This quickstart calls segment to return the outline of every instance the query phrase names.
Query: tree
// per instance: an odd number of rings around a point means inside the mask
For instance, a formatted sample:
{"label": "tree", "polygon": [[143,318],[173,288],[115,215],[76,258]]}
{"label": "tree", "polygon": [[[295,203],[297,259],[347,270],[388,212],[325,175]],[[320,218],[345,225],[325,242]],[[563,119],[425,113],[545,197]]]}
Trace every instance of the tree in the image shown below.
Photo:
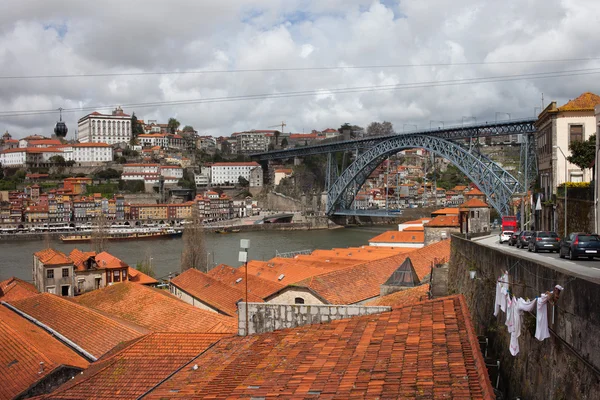
{"label": "tree", "polygon": [[592,163],[595,159],[596,134],[589,136],[588,140],[582,141],[573,141],[569,146],[569,150],[571,151],[571,155],[567,158],[569,162],[578,166],[582,170],[590,168]]}
{"label": "tree", "polygon": [[92,251],[95,251],[96,253],[100,253],[108,249],[108,228],[109,224],[104,214],[100,212],[94,219],[94,223],[95,227],[92,231],[91,237],[91,241]]}
{"label": "tree", "polygon": [[168,129],[171,134],[175,134],[180,125],[180,123],[177,119],[173,118],[170,118],[168,121]]}
{"label": "tree", "polygon": [[181,272],[191,268],[197,269],[203,272],[208,272],[209,266],[207,260],[205,244],[205,237],[200,214],[196,202],[192,206],[192,213],[185,226],[182,239],[183,239],[183,247],[181,261]]}
{"label": "tree", "polygon": [[287,138],[284,137],[282,140],[281,145],[282,148],[284,148],[288,147],[288,142]]}
{"label": "tree", "polygon": [[59,155],[55,155],[51,157],[50,156],[49,161],[57,165],[63,166],[66,165],[66,162],[63,156]]}
{"label": "tree", "polygon": [[249,185],[249,181],[243,177],[241,176],[239,176],[238,180],[238,184],[242,187],[248,187]]}
{"label": "tree", "polygon": [[143,134],[144,134],[144,130],[142,126],[139,122],[134,112],[132,115],[131,120],[132,141],[133,142],[138,135]]}
{"label": "tree", "polygon": [[338,132],[343,135],[344,133],[344,131],[351,131],[353,126],[346,122],[338,128]]}
{"label": "tree", "polygon": [[278,143],[279,136],[280,138],[281,132],[277,130],[274,132],[275,142],[275,146],[277,146],[279,142]]}
{"label": "tree", "polygon": [[155,278],[156,274],[151,262],[151,259],[149,250],[148,250],[143,260],[138,262],[137,263],[135,269],[151,277]]}
{"label": "tree", "polygon": [[392,123],[388,122],[387,120],[382,123],[376,122],[372,122],[367,128],[367,136],[379,136],[392,135],[394,132]]}
{"label": "tree", "polygon": [[192,126],[188,125],[187,125],[183,127],[182,132],[187,133],[194,133],[196,132],[194,128]]}
{"label": "tree", "polygon": [[112,179],[118,179],[122,176],[121,175],[118,171],[112,168],[106,168],[108,169],[97,172],[94,176],[97,179],[103,179],[107,180]]}

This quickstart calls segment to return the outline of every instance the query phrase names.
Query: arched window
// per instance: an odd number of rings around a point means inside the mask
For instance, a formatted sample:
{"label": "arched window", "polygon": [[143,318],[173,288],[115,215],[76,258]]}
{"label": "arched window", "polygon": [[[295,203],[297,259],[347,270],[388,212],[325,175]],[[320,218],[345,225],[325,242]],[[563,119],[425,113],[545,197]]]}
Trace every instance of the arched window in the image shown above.
{"label": "arched window", "polygon": [[305,300],[304,299],[300,297],[296,297],[295,300],[295,304],[304,304],[305,302]]}

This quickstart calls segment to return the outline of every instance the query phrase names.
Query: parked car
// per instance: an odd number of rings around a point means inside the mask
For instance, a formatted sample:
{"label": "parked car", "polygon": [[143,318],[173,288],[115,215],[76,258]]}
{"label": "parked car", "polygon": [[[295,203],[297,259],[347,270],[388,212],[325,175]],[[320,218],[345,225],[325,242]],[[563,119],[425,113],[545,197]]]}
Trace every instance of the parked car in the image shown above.
{"label": "parked car", "polygon": [[536,231],[532,233],[532,234],[528,242],[528,251],[532,251],[537,252],[542,250],[552,252],[554,251],[559,252],[560,246],[560,238],[556,232],[544,231]]}
{"label": "parked car", "polygon": [[591,260],[595,257],[600,257],[600,238],[597,234],[581,233],[572,233],[565,238],[560,243],[559,257],[563,258],[567,257],[572,260],[575,260],[579,257],[586,257]]}
{"label": "parked car", "polygon": [[517,243],[519,236],[522,233],[518,231],[516,231],[510,236],[508,240],[508,244],[509,246],[513,246]]}
{"label": "parked car", "polygon": [[509,240],[510,236],[515,232],[513,231],[503,231],[500,233],[500,237],[499,242],[501,244]]}
{"label": "parked car", "polygon": [[524,248],[528,247],[528,243],[531,236],[534,232],[532,231],[521,231],[516,243],[516,247],[519,248]]}

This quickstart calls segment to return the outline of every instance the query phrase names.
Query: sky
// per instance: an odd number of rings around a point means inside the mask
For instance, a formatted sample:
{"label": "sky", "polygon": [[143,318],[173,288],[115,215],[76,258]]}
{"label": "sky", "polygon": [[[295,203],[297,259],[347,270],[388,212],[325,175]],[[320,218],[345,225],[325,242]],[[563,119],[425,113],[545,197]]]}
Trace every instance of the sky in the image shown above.
{"label": "sky", "polygon": [[[170,116],[206,135],[227,136],[236,131],[272,128],[285,120],[285,131],[299,133],[338,127],[346,122],[365,127],[373,121],[391,121],[397,133],[464,123],[535,117],[541,106],[555,100],[560,105],[588,90],[600,95],[600,2],[595,0],[509,0],[502,2],[421,0],[385,1],[340,0],[224,0],[218,1],[161,0],[101,0],[93,2],[77,0],[2,0],[0,19],[0,134],[7,130],[17,139],[32,134],[51,135],[60,107],[69,130],[68,139],[74,137],[78,119],[95,110],[108,114],[117,104],[140,119],[166,122]],[[168,104],[179,100],[185,104]]]}

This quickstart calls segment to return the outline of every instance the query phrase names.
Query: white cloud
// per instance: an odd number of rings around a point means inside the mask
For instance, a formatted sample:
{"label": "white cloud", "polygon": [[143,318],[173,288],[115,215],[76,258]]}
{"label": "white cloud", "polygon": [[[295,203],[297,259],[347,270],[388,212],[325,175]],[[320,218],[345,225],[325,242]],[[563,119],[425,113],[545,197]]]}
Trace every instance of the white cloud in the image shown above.
{"label": "white cloud", "polygon": [[[588,58],[600,56],[599,2],[589,0],[537,0],[484,3],[475,0],[443,1],[384,1],[231,0],[208,2],[141,0],[90,2],[34,0],[5,0],[0,18],[0,76],[55,75],[167,71],[305,68],[331,66],[471,63],[542,59]],[[173,116],[207,134],[228,135],[233,131],[271,126],[285,119],[288,130],[297,131],[337,127],[345,122],[366,126],[372,121],[390,120],[399,132],[413,124],[425,129],[431,120],[460,123],[463,116],[475,116],[478,121],[493,120],[496,112],[508,112],[514,117],[531,117],[543,91],[545,99],[563,102],[585,91],[600,92],[597,75],[571,77],[340,94],[331,92],[310,96],[128,109],[140,118],[165,120]],[[295,71],[277,71],[46,79],[0,79],[0,111],[26,111],[223,97],[439,81],[586,68],[600,67],[600,60],[575,63],[501,64]],[[58,114],[21,117],[0,117],[0,131],[8,130],[18,137],[33,133],[50,134]],[[64,114],[71,134],[75,132],[77,119],[87,112]]]}

